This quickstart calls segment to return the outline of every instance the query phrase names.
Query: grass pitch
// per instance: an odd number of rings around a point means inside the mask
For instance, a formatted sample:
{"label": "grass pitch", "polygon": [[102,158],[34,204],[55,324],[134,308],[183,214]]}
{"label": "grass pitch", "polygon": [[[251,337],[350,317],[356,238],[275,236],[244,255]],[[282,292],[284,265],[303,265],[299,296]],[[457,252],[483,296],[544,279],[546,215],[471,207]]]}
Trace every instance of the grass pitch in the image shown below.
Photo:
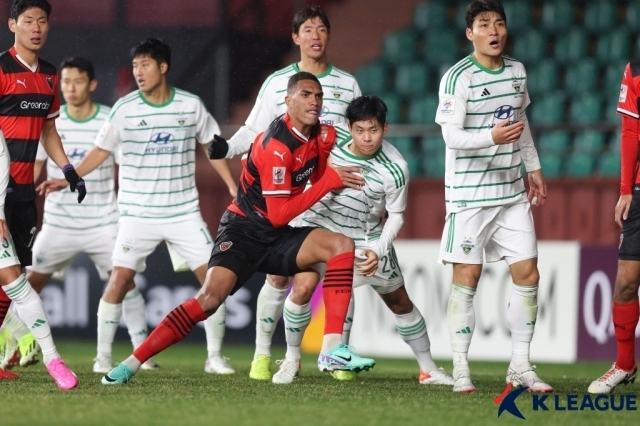
{"label": "grass pitch", "polygon": [[[227,425],[395,425],[505,425],[533,423],[549,425],[634,425],[640,421],[639,411],[600,412],[582,411],[532,411],[530,394],[517,397],[516,404],[527,420],[523,421],[504,412],[498,419],[498,408],[492,401],[503,389],[507,363],[471,363],[471,369],[478,392],[472,395],[454,395],[449,387],[432,387],[419,385],[417,381],[418,367],[414,360],[378,359],[376,367],[372,371],[360,373],[354,382],[339,382],[317,370],[314,356],[304,356],[301,376],[291,385],[278,385],[250,380],[247,375],[254,348],[238,346],[224,348],[224,353],[239,373],[231,376],[204,375],[205,345],[179,344],[155,358],[162,368],[156,371],[141,371],[129,385],[109,387],[100,384],[100,376],[91,372],[95,347],[94,342],[60,342],[59,349],[80,379],[80,387],[70,392],[59,391],[41,364],[13,370],[21,375],[20,381],[0,381],[0,425]],[[557,395],[584,394],[591,381],[608,369],[609,363],[584,363],[573,365],[538,364],[539,375],[554,386]],[[640,384],[617,388],[615,394],[640,394]],[[130,345],[117,344],[114,354],[119,361],[130,353]],[[283,356],[284,350],[277,348],[273,359]],[[450,372],[451,362],[441,362],[443,366]]]}

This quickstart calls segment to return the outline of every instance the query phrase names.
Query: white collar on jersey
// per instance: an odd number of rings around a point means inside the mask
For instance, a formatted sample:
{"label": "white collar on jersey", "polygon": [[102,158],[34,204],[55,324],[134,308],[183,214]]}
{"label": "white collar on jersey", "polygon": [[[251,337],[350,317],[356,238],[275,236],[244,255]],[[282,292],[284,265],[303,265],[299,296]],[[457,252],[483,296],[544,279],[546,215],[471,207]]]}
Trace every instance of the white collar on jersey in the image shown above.
{"label": "white collar on jersey", "polygon": [[36,72],[38,68],[38,64],[35,65],[35,67],[32,67],[16,53],[16,58],[26,67],[31,71],[34,73]]}
{"label": "white collar on jersey", "polygon": [[299,131],[294,127],[292,125],[292,130],[301,138],[306,142],[308,142],[308,138],[305,136]]}

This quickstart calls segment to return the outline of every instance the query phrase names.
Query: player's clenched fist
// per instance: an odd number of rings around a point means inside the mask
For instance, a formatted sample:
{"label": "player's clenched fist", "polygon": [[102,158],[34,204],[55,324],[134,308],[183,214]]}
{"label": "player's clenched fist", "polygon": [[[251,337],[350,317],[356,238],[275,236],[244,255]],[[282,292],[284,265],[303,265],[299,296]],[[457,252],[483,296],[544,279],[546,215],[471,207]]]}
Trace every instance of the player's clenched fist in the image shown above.
{"label": "player's clenched fist", "polygon": [[86,195],[86,189],[84,180],[79,176],[72,164],[66,164],[62,170],[68,183],[69,183],[71,192],[78,191],[78,203],[82,202]]}
{"label": "player's clenched fist", "polygon": [[512,124],[508,124],[510,120],[505,120],[500,122],[493,128],[491,132],[492,138],[495,144],[507,144],[515,142],[519,139],[524,129],[524,122],[517,122]]}

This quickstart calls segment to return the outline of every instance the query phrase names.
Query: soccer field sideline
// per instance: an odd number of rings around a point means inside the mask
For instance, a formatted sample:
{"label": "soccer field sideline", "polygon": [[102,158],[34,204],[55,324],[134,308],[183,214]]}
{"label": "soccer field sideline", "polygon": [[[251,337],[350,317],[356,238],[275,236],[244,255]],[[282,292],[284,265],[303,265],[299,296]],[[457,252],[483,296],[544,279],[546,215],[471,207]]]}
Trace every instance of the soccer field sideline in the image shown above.
{"label": "soccer field sideline", "polygon": [[[523,421],[506,412],[498,419],[498,407],[492,400],[503,391],[507,363],[471,362],[471,369],[478,392],[473,395],[454,395],[450,388],[421,386],[417,383],[418,367],[413,359],[380,359],[372,371],[360,374],[355,382],[338,382],[317,370],[314,356],[304,356],[301,376],[291,385],[278,385],[250,380],[247,374],[254,349],[247,346],[227,346],[224,351],[239,374],[228,376],[205,375],[202,371],[206,353],[204,345],[178,344],[156,358],[162,367],[158,371],[142,372],[133,379],[131,384],[119,387],[105,387],[99,383],[100,375],[91,372],[94,342],[61,341],[58,347],[80,378],[80,387],[70,392],[59,392],[41,365],[14,370],[21,375],[20,381],[0,383],[0,396],[3,402],[1,425],[128,425],[134,422],[143,425],[228,425],[272,425],[291,424],[310,425],[467,424],[518,424]],[[526,394],[517,398],[517,405],[527,421],[546,424],[617,425],[631,425],[638,421],[638,411],[604,412],[533,411],[531,405],[532,397]],[[610,366],[604,362],[583,362],[572,365],[538,364],[540,376],[555,386],[557,396],[564,400],[566,394],[585,395],[588,384]],[[131,351],[127,344],[120,343],[115,346],[115,360],[122,359]],[[616,388],[614,395],[640,393],[640,385]],[[284,348],[276,348],[273,359],[284,355]],[[450,360],[437,363],[451,371]],[[34,400],[38,409],[32,410]],[[272,372],[278,367],[273,363]]]}

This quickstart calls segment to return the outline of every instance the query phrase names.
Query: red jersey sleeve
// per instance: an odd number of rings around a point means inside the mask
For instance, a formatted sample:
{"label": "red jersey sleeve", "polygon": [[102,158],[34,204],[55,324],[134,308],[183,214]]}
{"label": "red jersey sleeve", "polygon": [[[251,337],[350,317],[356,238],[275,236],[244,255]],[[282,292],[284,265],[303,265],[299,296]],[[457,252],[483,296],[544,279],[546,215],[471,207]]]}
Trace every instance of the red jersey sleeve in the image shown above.
{"label": "red jersey sleeve", "polygon": [[638,78],[634,78],[633,71],[631,64],[627,64],[624,72],[620,89],[619,99],[617,111],[621,114],[627,115],[636,119],[640,118],[638,110],[638,91],[636,86]]}
{"label": "red jersey sleeve", "polygon": [[53,94],[53,101],[50,107],[48,112],[47,119],[48,120],[56,119],[59,115],[60,106],[59,91],[58,89],[59,85],[59,78],[57,75],[53,77],[53,83],[54,87]]}
{"label": "red jersey sleeve", "polygon": [[261,161],[257,166],[262,188],[262,195],[265,197],[289,197],[291,193],[291,174],[294,164],[294,159],[292,153],[284,144],[272,139],[267,145],[261,155]]}
{"label": "red jersey sleeve", "polygon": [[638,85],[640,81],[640,64],[634,62],[626,65],[622,80],[617,111],[622,116],[621,137],[621,164],[620,195],[628,195],[632,194],[632,188],[636,179],[638,159],[639,144],[638,129],[640,115],[638,109],[638,94],[640,91]]}

